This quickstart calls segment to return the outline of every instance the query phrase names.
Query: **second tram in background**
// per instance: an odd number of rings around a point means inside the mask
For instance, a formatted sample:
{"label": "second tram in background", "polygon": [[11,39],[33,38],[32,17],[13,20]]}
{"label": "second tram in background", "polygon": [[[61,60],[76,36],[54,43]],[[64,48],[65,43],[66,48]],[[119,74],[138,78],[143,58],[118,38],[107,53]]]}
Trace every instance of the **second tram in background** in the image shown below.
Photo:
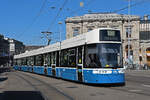
{"label": "second tram in background", "polygon": [[116,83],[123,84],[125,83],[125,78],[122,60],[122,47],[121,42],[120,31],[115,29],[109,28],[99,28],[83,34],[77,36],[70,39],[65,40],[60,43],[59,42],[39,49],[30,51],[17,55],[14,56],[14,67],[16,70],[20,70],[25,71],[41,74],[57,77],[69,80],[77,81],[86,83],[97,84],[112,84]]}

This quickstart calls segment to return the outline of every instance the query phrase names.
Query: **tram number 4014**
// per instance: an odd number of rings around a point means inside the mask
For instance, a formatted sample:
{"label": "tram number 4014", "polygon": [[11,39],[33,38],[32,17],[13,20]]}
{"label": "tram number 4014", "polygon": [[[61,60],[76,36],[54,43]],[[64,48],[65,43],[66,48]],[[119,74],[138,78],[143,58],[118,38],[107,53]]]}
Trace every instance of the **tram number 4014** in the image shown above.
{"label": "tram number 4014", "polygon": [[113,72],[110,70],[93,70],[93,74],[111,74]]}

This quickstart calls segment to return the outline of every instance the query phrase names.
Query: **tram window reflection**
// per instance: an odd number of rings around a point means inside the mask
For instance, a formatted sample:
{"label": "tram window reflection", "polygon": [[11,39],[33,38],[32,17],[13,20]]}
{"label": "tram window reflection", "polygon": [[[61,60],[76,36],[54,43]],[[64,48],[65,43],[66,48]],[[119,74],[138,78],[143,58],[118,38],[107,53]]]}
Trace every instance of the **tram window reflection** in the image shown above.
{"label": "tram window reflection", "polygon": [[86,62],[87,66],[87,67],[96,68],[102,67],[101,66],[101,62],[100,64],[99,57],[95,54],[88,54],[87,59],[87,64]]}

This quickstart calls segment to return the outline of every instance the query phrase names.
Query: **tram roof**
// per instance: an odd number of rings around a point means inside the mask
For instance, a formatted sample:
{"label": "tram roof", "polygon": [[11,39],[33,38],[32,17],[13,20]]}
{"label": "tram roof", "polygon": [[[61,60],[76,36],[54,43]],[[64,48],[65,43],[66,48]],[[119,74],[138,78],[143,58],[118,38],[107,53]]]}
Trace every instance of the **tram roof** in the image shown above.
{"label": "tram roof", "polygon": [[[75,37],[68,39],[65,40],[61,42],[61,49],[65,49],[79,46],[87,44],[100,43],[105,43],[103,42],[105,41],[99,41],[99,30],[103,30],[105,29],[110,30],[108,29],[112,30],[111,28],[97,28],[99,29],[95,29],[89,32],[79,35],[78,35]],[[59,42],[43,47],[39,48],[39,49],[28,51],[27,52],[16,55],[14,55],[14,59],[16,59],[26,57],[32,56],[36,55],[43,54],[51,52],[60,50],[60,42]],[[114,29],[113,30],[114,30],[118,30],[116,29]],[[107,43],[107,41],[105,42],[106,43]]]}

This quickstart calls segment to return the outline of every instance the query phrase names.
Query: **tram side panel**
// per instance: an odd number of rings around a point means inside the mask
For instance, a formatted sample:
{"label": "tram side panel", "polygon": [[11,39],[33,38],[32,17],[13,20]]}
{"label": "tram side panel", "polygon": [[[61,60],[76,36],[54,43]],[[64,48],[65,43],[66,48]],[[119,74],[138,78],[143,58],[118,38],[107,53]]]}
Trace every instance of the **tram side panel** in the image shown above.
{"label": "tram side panel", "polygon": [[121,70],[115,69],[116,70],[111,69],[107,70],[109,69],[84,69],[83,71],[84,81],[85,83],[89,83],[102,84],[117,83],[124,83],[125,81],[124,76],[124,72],[121,72]]}
{"label": "tram side panel", "polygon": [[77,77],[76,68],[58,68],[59,70],[58,74],[61,78],[69,80],[77,81]]}
{"label": "tram side panel", "polygon": [[52,75],[52,68],[51,67],[47,67],[47,75],[53,76]]}

